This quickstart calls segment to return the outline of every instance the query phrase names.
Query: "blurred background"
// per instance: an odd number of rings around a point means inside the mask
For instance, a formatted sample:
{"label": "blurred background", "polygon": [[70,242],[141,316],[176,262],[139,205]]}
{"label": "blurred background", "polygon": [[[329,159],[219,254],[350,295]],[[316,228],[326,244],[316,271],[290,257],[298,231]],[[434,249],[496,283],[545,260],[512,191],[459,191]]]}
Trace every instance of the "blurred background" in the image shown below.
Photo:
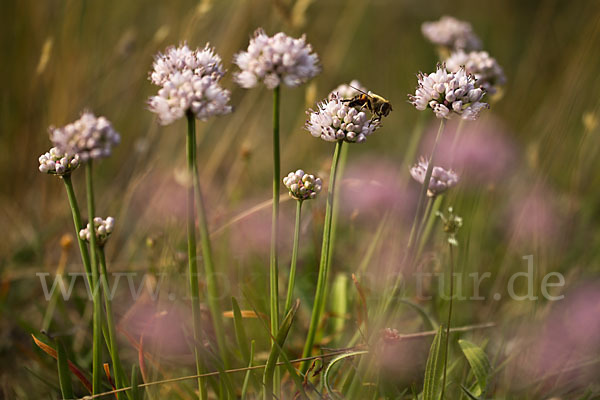
{"label": "blurred background", "polygon": [[[212,43],[229,72],[221,83],[232,92],[233,114],[198,123],[199,162],[221,280],[223,308],[230,309],[230,296],[236,296],[244,308],[267,313],[271,172],[271,93],[263,88],[244,90],[233,84],[231,57],[245,48],[256,27],[263,27],[270,36],[280,30],[297,37],[305,33],[322,63],[322,73],[305,86],[282,89],[282,174],[301,168],[327,180],[333,145],[314,138],[303,127],[307,111],[338,85],[355,79],[392,102],[393,110],[380,129],[363,144],[350,146],[340,197],[340,206],[331,282],[340,286],[348,316],[333,312],[342,306],[331,301],[328,347],[344,347],[355,332],[356,292],[349,275],[356,272],[366,290],[375,297],[381,285],[401,270],[401,250],[413,216],[419,188],[407,173],[419,154],[428,154],[438,123],[431,112],[420,112],[408,103],[406,95],[415,91],[417,71],[432,72],[438,59],[436,49],[421,35],[420,24],[448,14],[471,23],[483,46],[502,65],[507,79],[502,95],[480,121],[467,124],[455,154],[449,154],[455,127],[450,125],[440,146],[439,162],[462,173],[460,185],[443,200],[443,208],[451,205],[466,222],[459,236],[458,272],[490,271],[493,277],[480,284],[484,301],[457,301],[454,325],[494,321],[497,327],[468,337],[483,345],[497,368],[490,391],[497,398],[597,398],[600,349],[600,174],[600,131],[600,2],[592,0],[569,2],[557,0],[484,2],[384,0],[346,1],[278,0],[184,1],[5,1],[0,6],[1,75],[6,78],[0,101],[0,179],[0,274],[0,398],[56,398],[55,362],[33,345],[30,335],[45,327],[52,335],[69,337],[72,359],[85,370],[91,359],[89,321],[91,310],[82,280],[75,286],[76,299],[59,303],[49,317],[38,272],[54,274],[62,261],[67,271],[82,271],[77,247],[61,247],[61,237],[74,231],[62,182],[38,172],[37,158],[50,147],[47,129],[74,121],[85,108],[110,119],[123,140],[111,157],[96,165],[97,213],[116,217],[116,231],[107,248],[111,271],[148,271],[161,285],[160,298],[177,293],[177,301],[132,300],[125,285],[116,312],[122,330],[133,336],[152,325],[157,353],[166,360],[160,376],[179,376],[192,371],[191,355],[177,339],[187,319],[184,215],[185,121],[161,128],[145,103],[156,90],[147,79],[155,53],[185,41],[192,48]],[[314,292],[324,210],[324,197],[304,207],[297,293],[303,304],[310,304]],[[513,301],[502,290],[512,273],[526,270],[527,255],[533,255],[537,296],[544,273],[561,272],[566,286],[553,291],[562,301]],[[443,233],[438,224],[426,249],[422,269],[435,273],[446,261]],[[282,203],[281,283],[285,279],[292,241],[293,203]],[[303,307],[289,344],[292,357],[300,353],[311,310]],[[401,380],[418,382],[427,346],[408,357]],[[402,332],[422,330],[421,320],[408,308],[388,324]],[[268,348],[268,337],[255,319],[248,326],[263,354]],[[419,303],[436,318],[446,314],[444,301],[435,299]],[[124,358],[136,359],[135,349],[122,334]],[[73,176],[80,203],[84,197],[82,172]],[[170,396],[186,398],[186,390],[160,388]],[[405,280],[406,297],[414,297],[413,280]],[[424,132],[420,142],[411,141],[421,126]],[[171,322],[156,321],[157,309],[166,318]],[[491,295],[500,291],[505,297],[495,301]],[[468,291],[473,280],[466,280],[462,289]]]}

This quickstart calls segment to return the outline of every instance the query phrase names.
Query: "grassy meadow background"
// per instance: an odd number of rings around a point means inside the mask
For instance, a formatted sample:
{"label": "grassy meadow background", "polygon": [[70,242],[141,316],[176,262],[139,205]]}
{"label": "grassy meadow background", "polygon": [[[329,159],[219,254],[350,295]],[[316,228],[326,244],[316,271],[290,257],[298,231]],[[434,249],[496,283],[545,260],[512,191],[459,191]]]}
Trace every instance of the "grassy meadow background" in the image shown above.
{"label": "grassy meadow background", "polygon": [[[242,90],[232,82],[232,55],[246,47],[250,36],[258,26],[271,35],[281,30],[295,37],[304,33],[321,60],[323,72],[305,86],[282,89],[282,174],[301,168],[322,177],[327,185],[333,145],[314,138],[303,128],[306,112],[338,85],[355,79],[392,102],[393,110],[382,127],[362,145],[351,145],[341,184],[339,216],[330,282],[336,289],[330,294],[321,344],[329,348],[346,347],[355,333],[360,299],[350,277],[355,272],[372,305],[383,287],[399,271],[406,275],[402,294],[421,305],[434,319],[444,321],[448,304],[439,298],[435,280],[426,285],[432,300],[418,299],[412,274],[400,265],[419,190],[407,168],[429,149],[438,124],[432,113],[419,112],[407,102],[406,94],[415,92],[417,71],[433,72],[437,61],[436,49],[421,36],[420,25],[446,14],[471,22],[484,47],[503,67],[507,80],[502,96],[478,122],[467,124],[459,151],[461,183],[443,199],[443,209],[451,205],[466,223],[458,235],[457,271],[464,273],[463,293],[473,293],[469,273],[490,271],[492,277],[481,284],[482,301],[456,300],[453,327],[494,321],[495,327],[460,335],[485,348],[494,369],[486,399],[600,399],[600,140],[600,1],[383,1],[240,0],[202,1],[7,1],[0,5],[1,76],[5,77],[0,102],[0,227],[0,398],[58,398],[55,361],[35,346],[29,333],[40,333],[48,307],[37,272],[47,272],[83,270],[76,246],[61,251],[61,237],[74,231],[62,183],[37,171],[37,157],[49,149],[48,126],[62,126],[76,119],[85,107],[110,119],[123,140],[111,157],[96,164],[97,214],[116,217],[116,229],[106,248],[111,271],[138,272],[161,284],[157,303],[143,295],[134,303],[123,277],[114,307],[121,331],[120,342],[125,366],[137,362],[137,353],[126,337],[147,330],[146,343],[157,363],[147,365],[149,380],[194,374],[193,358],[184,340],[189,330],[186,271],[184,159],[185,121],[161,128],[145,103],[156,90],[147,79],[154,53],[185,40],[193,48],[213,44],[229,72],[221,83],[232,92],[233,114],[199,123],[199,166],[206,198],[224,309],[231,310],[230,296],[235,296],[243,308],[268,314],[268,262],[270,229],[272,97],[267,89]],[[299,357],[308,326],[317,273],[325,200],[324,195],[304,206],[296,294],[302,305],[285,347],[290,358]],[[87,301],[81,277],[72,300],[57,302],[48,333],[67,338],[70,358],[85,371],[91,363],[91,302]],[[402,388],[421,384],[430,338],[400,344],[380,361],[381,379]],[[281,209],[280,291],[284,291],[292,241],[294,203],[286,200]],[[527,269],[527,255],[533,255],[535,301],[515,301],[506,294],[510,275]],[[420,271],[438,272],[447,264],[447,247],[438,222],[423,253]],[[411,307],[403,307],[384,325],[405,334],[425,330],[422,319]],[[192,398],[194,380],[149,388],[149,398]],[[265,362],[270,340],[260,320],[246,319],[248,333],[257,343],[257,362]],[[451,382],[470,382],[469,369],[453,335]],[[540,294],[540,282],[549,271],[563,274],[565,286],[551,290],[561,301],[546,301]],[[79,199],[83,203],[83,172],[73,176]],[[420,123],[425,130],[421,144],[410,141]],[[226,321],[229,342],[236,347],[232,320]],[[448,387],[449,399],[461,398],[458,384]],[[528,290],[522,279],[517,286],[521,295]]]}

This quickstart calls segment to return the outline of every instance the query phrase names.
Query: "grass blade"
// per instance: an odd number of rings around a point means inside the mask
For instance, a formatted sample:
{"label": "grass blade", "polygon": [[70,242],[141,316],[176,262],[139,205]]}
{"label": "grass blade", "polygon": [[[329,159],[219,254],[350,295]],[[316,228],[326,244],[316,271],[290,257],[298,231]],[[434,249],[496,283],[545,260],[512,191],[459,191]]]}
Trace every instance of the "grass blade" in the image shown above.
{"label": "grass blade", "polygon": [[142,398],[142,392],[141,394],[138,384],[139,386],[139,375],[138,370],[136,365],[135,364],[132,366],[131,379],[131,392],[133,400],[141,400]]}
{"label": "grass blade", "polygon": [[423,393],[423,400],[437,400],[441,389],[439,383],[442,376],[444,363],[443,364],[445,349],[444,344],[445,332],[443,326],[440,326],[436,335],[432,343],[427,361],[424,380]]}
{"label": "grass blade", "polygon": [[480,395],[484,393],[487,385],[487,380],[491,370],[491,366],[488,358],[484,351],[480,347],[473,343],[466,340],[459,340],[459,344],[477,380],[477,386],[476,395]]}
{"label": "grass blade", "polygon": [[[242,400],[245,400],[246,398],[248,388],[250,377],[252,373],[252,370],[248,369],[246,372],[243,383],[241,397]],[[254,356],[255,342],[253,339],[250,344],[250,350],[249,357],[248,368],[251,368],[253,363]]]}
{"label": "grass blade", "polygon": [[242,318],[242,314],[237,301],[233,296],[231,299],[232,303],[232,307],[234,320],[234,327],[238,345],[244,361],[247,365],[250,361],[250,353],[247,347],[247,343],[249,343],[243,324]]}
{"label": "grass blade", "polygon": [[73,398],[73,393],[69,369],[69,362],[67,354],[63,344],[60,340],[57,340],[57,350],[58,372],[61,391],[62,395],[64,399],[68,399]]}

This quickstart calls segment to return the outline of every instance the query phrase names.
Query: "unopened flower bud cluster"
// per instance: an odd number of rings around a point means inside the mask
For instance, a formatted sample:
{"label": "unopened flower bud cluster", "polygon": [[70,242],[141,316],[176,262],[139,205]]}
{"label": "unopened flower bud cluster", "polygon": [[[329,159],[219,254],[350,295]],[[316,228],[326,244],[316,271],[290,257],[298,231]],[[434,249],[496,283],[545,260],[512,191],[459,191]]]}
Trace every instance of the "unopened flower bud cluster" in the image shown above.
{"label": "unopened flower bud cluster", "polygon": [[454,246],[458,246],[458,242],[456,238],[457,233],[463,224],[463,218],[453,213],[453,207],[449,207],[447,216],[442,213],[438,211],[436,214],[438,216],[442,219],[444,232],[448,235],[448,243]]}
{"label": "unopened flower bud cluster", "polygon": [[284,185],[289,189],[290,196],[298,200],[314,199],[322,189],[322,182],[320,178],[315,178],[315,176],[311,174],[307,174],[302,170],[300,169],[294,172],[290,172],[283,180]]}
{"label": "unopened flower bud cluster", "polygon": [[[427,193],[429,197],[434,197],[453,187],[458,183],[459,177],[453,170],[447,170],[441,167],[434,166],[432,171]],[[429,164],[427,160],[421,158],[418,163],[411,167],[410,172],[411,176],[418,182],[422,184],[424,183],[426,177],[426,173]]]}
{"label": "unopened flower bud cluster", "polygon": [[[114,229],[114,225],[115,221],[113,217],[108,217],[105,219],[98,217],[93,218],[94,229],[96,236],[97,243],[100,247],[104,245]],[[89,222],[86,227],[80,230],[79,235],[82,240],[90,241],[91,237],[90,226]]]}
{"label": "unopened flower bud cluster", "polygon": [[313,53],[312,46],[306,42],[305,35],[297,39],[280,32],[270,37],[260,28],[255,31],[246,51],[242,51],[234,56],[234,63],[238,65],[241,71],[235,74],[234,79],[242,88],[251,88],[257,86],[261,81],[268,89],[273,89],[282,84],[291,87],[295,87],[306,82],[320,72],[318,64],[319,60],[317,55]]}
{"label": "unopened flower bud cluster", "polygon": [[475,85],[481,87],[488,93],[492,94],[496,92],[496,88],[504,84],[506,80],[503,70],[496,60],[485,51],[474,51],[467,53],[462,50],[453,53],[446,61],[446,65],[449,71],[454,72],[458,72],[463,65],[467,73],[475,75],[476,81]]}
{"label": "unopened flower bud cluster", "polygon": [[97,117],[89,111],[85,111],[78,120],[65,126],[60,128],[50,127],[50,138],[54,145],[61,152],[67,154],[76,154],[81,162],[86,162],[91,159],[105,158],[111,155],[113,146],[120,144],[120,136],[113,127],[111,123],[103,116]]}
{"label": "unopened flower bud cluster", "polygon": [[230,97],[230,92],[220,86],[219,81],[225,72],[221,65],[221,59],[207,43],[203,50],[197,49],[192,51],[184,44],[176,48],[170,46],[164,54],[160,53],[156,56],[150,78],[153,83],[161,87],[156,96],[152,96],[148,102],[150,111],[156,113],[160,124],[167,125],[185,116],[186,112],[191,112],[197,119],[205,120],[212,116],[230,113],[233,108],[229,105]]}
{"label": "unopened flower bud cluster", "polygon": [[40,172],[62,176],[69,174],[79,166],[79,156],[76,154],[72,155],[61,151],[58,148],[54,147],[47,152],[39,157],[39,168]]}
{"label": "unopened flower bud cluster", "polygon": [[313,136],[329,142],[335,142],[341,140],[352,143],[363,143],[380,125],[380,120],[369,118],[364,110],[358,110],[354,107],[350,107],[347,102],[343,102],[337,94],[332,94],[328,99],[318,104],[317,110],[310,110],[309,117],[305,127]]}
{"label": "unopened flower bud cluster", "polygon": [[436,72],[429,74],[418,73],[418,86],[414,95],[409,95],[409,101],[419,110],[432,109],[438,118],[442,118],[449,119],[453,116],[457,115],[466,120],[476,120],[483,109],[489,108],[488,104],[481,101],[485,93],[483,89],[476,86],[476,81],[474,76],[466,73],[465,69],[461,68],[456,72],[447,72],[445,64],[438,64]]}

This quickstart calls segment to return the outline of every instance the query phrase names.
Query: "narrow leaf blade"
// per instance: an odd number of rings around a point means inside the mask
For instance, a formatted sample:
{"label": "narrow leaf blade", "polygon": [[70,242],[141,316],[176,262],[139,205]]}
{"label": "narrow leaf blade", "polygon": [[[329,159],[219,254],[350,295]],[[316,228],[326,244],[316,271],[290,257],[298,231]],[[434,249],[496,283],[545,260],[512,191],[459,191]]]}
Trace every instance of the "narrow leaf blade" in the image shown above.
{"label": "narrow leaf blade", "polygon": [[445,353],[445,332],[442,325],[440,326],[436,335],[433,340],[427,361],[424,380],[423,393],[423,400],[437,400],[440,392],[441,391],[440,382],[443,372]]}
{"label": "narrow leaf blade", "polygon": [[484,351],[480,347],[473,343],[466,340],[459,340],[459,344],[470,366],[477,381],[477,388],[476,395],[480,395],[484,393],[487,386],[487,380],[491,370],[491,366],[488,358]]}

